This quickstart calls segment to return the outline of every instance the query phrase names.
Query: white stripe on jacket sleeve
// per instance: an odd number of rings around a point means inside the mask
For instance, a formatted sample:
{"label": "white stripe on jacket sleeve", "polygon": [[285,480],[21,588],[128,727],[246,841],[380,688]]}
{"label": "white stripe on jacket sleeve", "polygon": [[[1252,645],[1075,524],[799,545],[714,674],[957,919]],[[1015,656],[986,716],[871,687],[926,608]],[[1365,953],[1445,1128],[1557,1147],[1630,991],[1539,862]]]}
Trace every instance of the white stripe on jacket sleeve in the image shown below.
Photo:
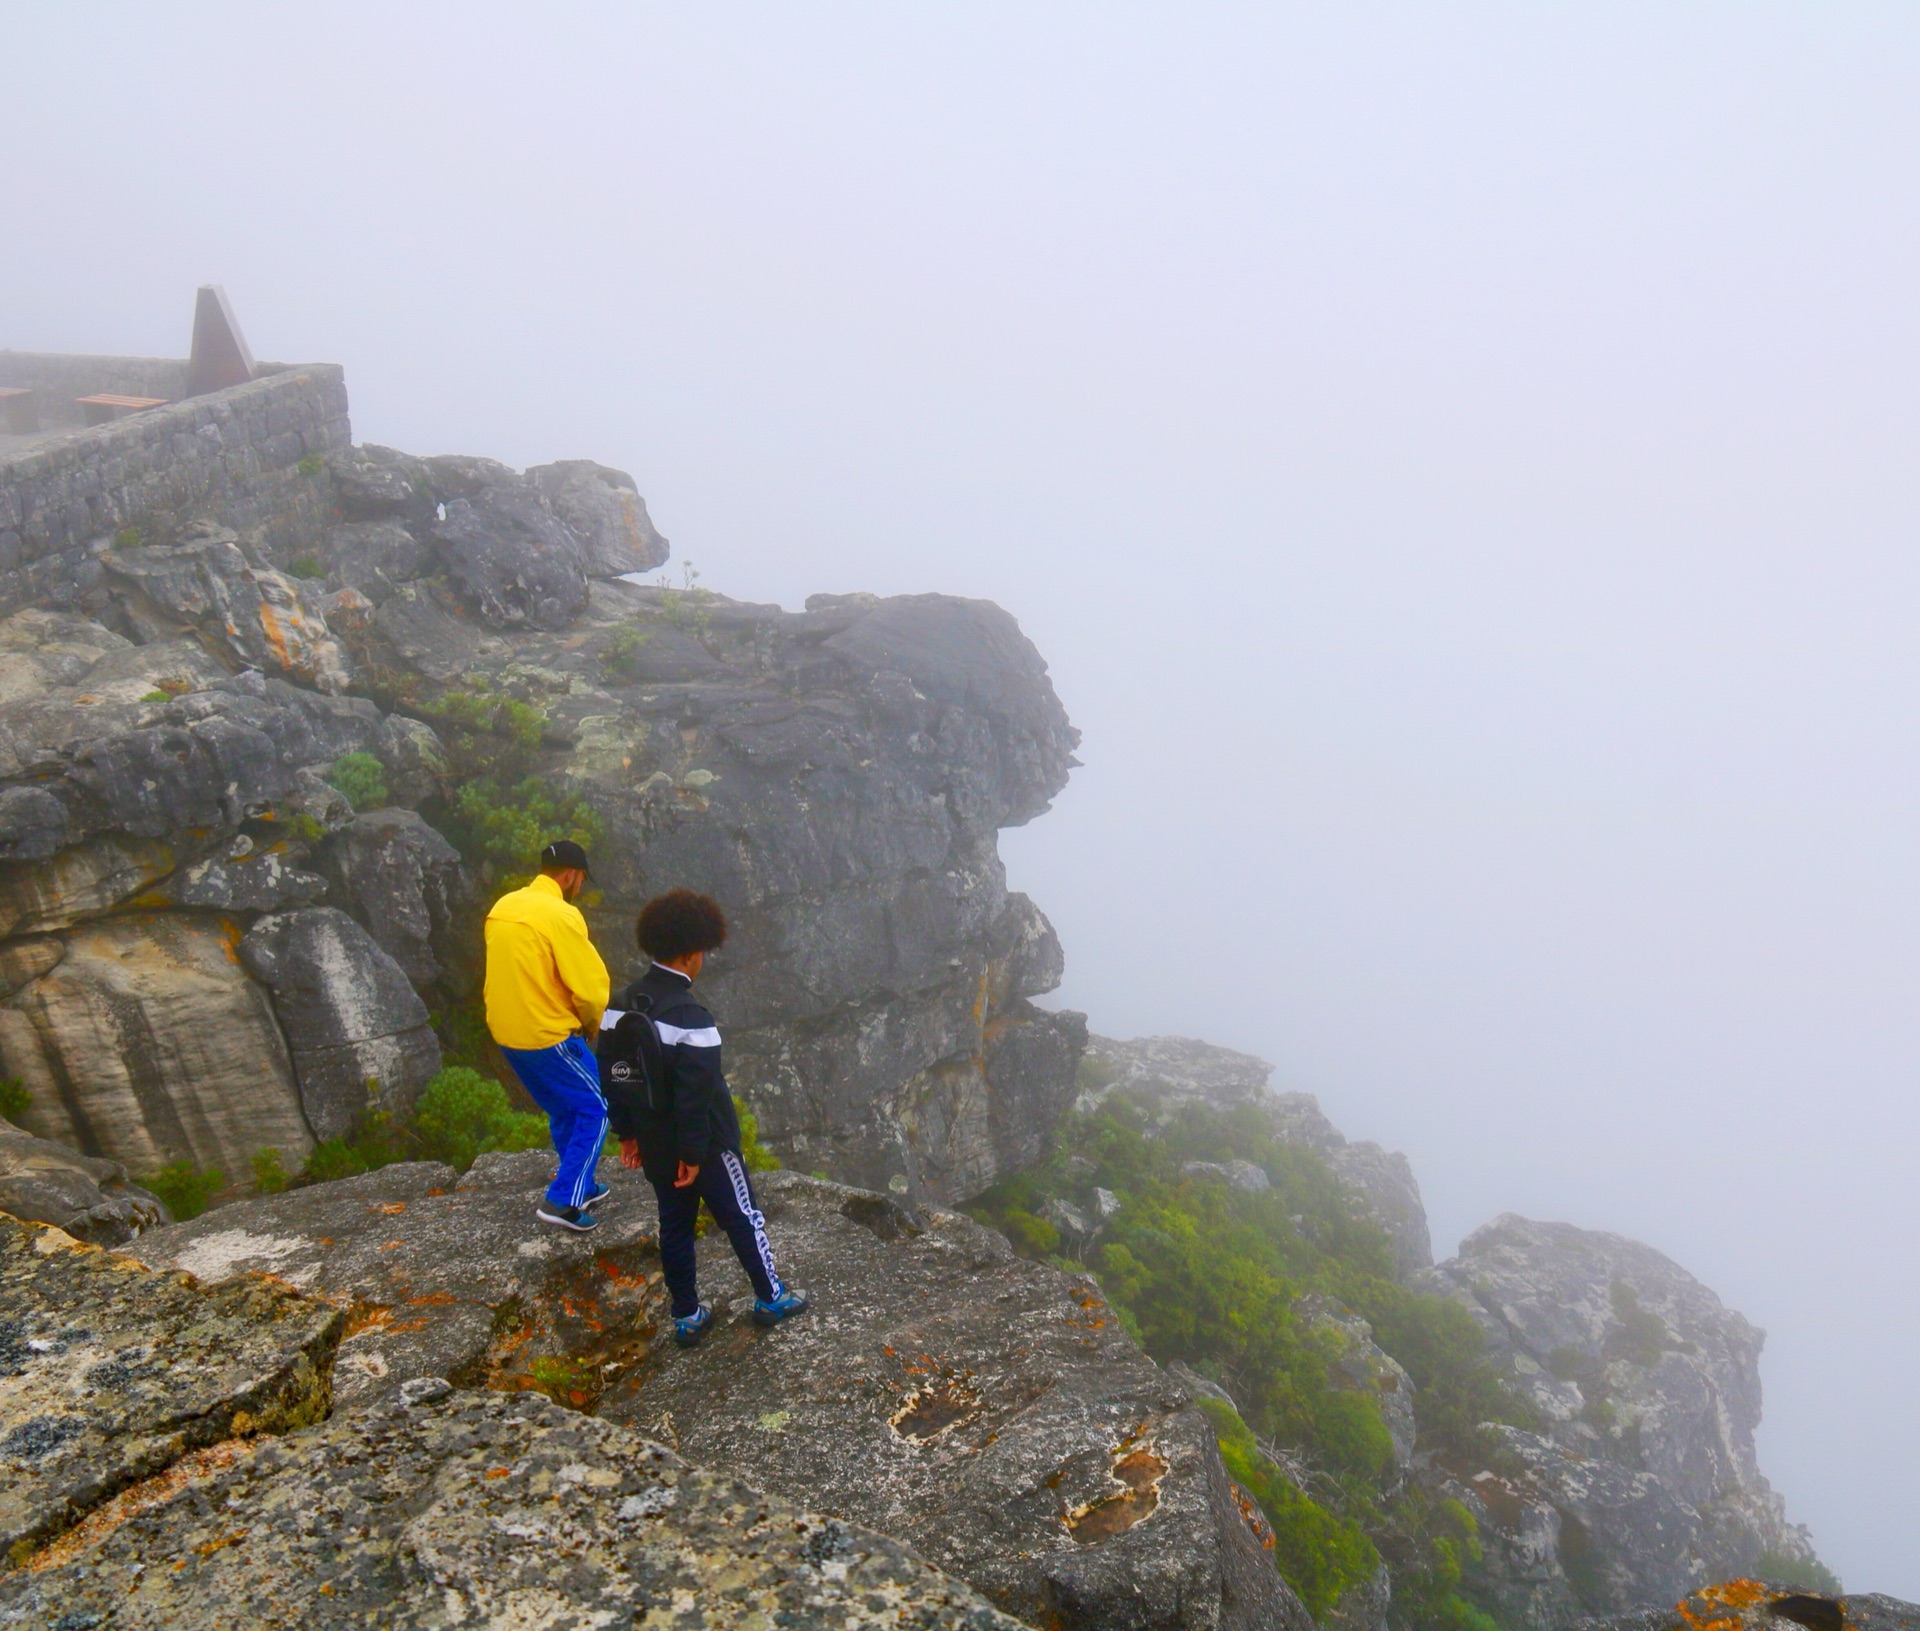
{"label": "white stripe on jacket sleeve", "polygon": [[655,1028],[662,1045],[681,1045],[700,1048],[716,1048],[721,1046],[721,1038],[717,1028],[711,1027],[689,1030],[656,1021]]}

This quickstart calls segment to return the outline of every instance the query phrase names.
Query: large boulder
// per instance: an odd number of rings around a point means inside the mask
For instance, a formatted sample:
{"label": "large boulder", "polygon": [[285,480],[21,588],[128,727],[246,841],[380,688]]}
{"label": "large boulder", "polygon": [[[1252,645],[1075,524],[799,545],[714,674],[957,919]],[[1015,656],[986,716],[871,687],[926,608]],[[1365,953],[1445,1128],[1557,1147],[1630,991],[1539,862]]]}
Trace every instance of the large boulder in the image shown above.
{"label": "large boulder", "polygon": [[260,919],[237,944],[240,964],[269,991],[290,1051],[307,1122],[320,1139],[345,1136],[370,1109],[403,1116],[440,1065],[440,1051],[423,1003],[398,964],[346,913],[330,906],[270,914]]}
{"label": "large boulder", "polygon": [[729,1250],[712,1236],[701,1244],[703,1289],[721,1311],[716,1331],[692,1352],[661,1345],[652,1366],[617,1381],[600,1403],[602,1413],[673,1441],[694,1461],[749,1466],[766,1489],[897,1535],[1028,1623],[1064,1627],[1286,1627],[1306,1631],[1312,1626],[1236,1502],[1207,1420],[1128,1337],[1092,1281],[1016,1258],[1004,1238],[952,1212],[916,1213],[886,1198],[785,1172],[757,1180],[783,1276],[816,1292],[817,1308],[768,1338],[748,1321],[752,1297]]}
{"label": "large boulder", "polygon": [[189,1452],[236,1435],[281,1431],[321,1419],[329,1408],[328,1370],[344,1321],[340,1311],[258,1278],[208,1292],[183,1276],[151,1273],[132,1260],[74,1240],[57,1229],[0,1218],[0,1569],[68,1527],[127,1485],[161,1472]]}
{"label": "large boulder", "polygon": [[41,1137],[117,1162],[142,1176],[177,1160],[219,1170],[231,1184],[245,1178],[256,1152],[278,1148],[289,1170],[297,1169],[314,1146],[290,1059],[265,991],[248,977],[234,954],[238,928],[210,915],[142,911],[105,918],[56,934],[0,944],[0,1071],[21,1078],[32,1096],[22,1124]]}
{"label": "large boulder", "polygon": [[1877,1594],[1830,1595],[1748,1579],[1733,1579],[1697,1590],[1675,1605],[1583,1622],[1583,1631],[1695,1631],[1708,1625],[1719,1631],[1920,1631],[1920,1605]]}
{"label": "large boulder", "polygon": [[[1758,1360],[1764,1335],[1699,1281],[1652,1247],[1622,1237],[1508,1214],[1468,1236],[1457,1257],[1431,1271],[1427,1284],[1460,1300],[1478,1319],[1511,1385],[1534,1405],[1542,1425],[1538,1433],[1503,1428],[1510,1466],[1525,1470],[1461,1489],[1495,1540],[1528,1568],[1538,1563],[1526,1534],[1556,1530],[1556,1557],[1576,1599],[1588,1613],[1623,1613],[1671,1600],[1708,1581],[1748,1573],[1763,1555],[1812,1566],[1814,1550],[1758,1469],[1753,1437],[1762,1412]],[[1502,1591],[1501,1570],[1492,1569],[1489,1591]]]}
{"label": "large boulder", "polygon": [[435,1382],[279,1441],[229,1441],[176,1466],[162,1485],[132,1492],[96,1525],[29,1558],[25,1570],[0,1580],[0,1623],[114,1627],[116,1631],[195,1631],[266,1625],[551,1628],[671,1625],[690,1629],[774,1626],[801,1631],[1021,1631],[969,1589],[929,1567],[896,1541],[763,1494],[728,1474],[703,1471],[618,1426],[562,1409],[536,1396],[457,1392]]}
{"label": "large boulder", "polygon": [[546,507],[535,487],[516,479],[478,487],[470,497],[454,498],[430,530],[437,556],[471,614],[490,627],[562,631],[572,626],[587,608],[587,551],[578,536]]}
{"label": "large boulder", "polygon": [[538,488],[554,515],[580,539],[586,548],[586,570],[590,576],[607,578],[653,570],[669,558],[668,542],[655,528],[633,478],[624,472],[586,460],[566,460],[527,469],[526,476]]}
{"label": "large boulder", "polygon": [[39,1138],[0,1118],[0,1212],[22,1220],[52,1224],[76,1239],[103,1246],[121,1246],[143,1232],[172,1222],[170,1211],[158,1197],[129,1181],[125,1167],[118,1162],[86,1157],[60,1144]]}
{"label": "large boulder", "polygon": [[438,984],[446,973],[445,958],[458,954],[452,943],[457,912],[472,890],[458,853],[446,839],[412,810],[384,809],[363,814],[335,833],[315,852],[314,865],[334,886],[333,901],[351,913],[423,994]]}
{"label": "large boulder", "polygon": [[350,679],[344,650],[333,637],[315,591],[308,585],[247,557],[231,529],[209,527],[192,534],[181,544],[116,550],[102,557],[101,571],[112,587],[120,616],[139,634],[142,644],[190,629],[232,667],[253,667],[294,678],[327,692],[344,691]]}

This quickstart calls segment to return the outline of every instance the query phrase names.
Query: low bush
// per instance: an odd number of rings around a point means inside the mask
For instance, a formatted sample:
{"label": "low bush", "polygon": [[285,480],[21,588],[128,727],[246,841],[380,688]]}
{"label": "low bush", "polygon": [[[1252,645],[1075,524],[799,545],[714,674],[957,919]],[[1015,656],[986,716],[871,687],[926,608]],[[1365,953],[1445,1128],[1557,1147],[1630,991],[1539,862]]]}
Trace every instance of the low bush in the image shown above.
{"label": "low bush", "polygon": [[19,1077],[0,1077],[0,1117],[17,1122],[31,1107],[32,1093]]}
{"label": "low bush", "polygon": [[255,1192],[262,1195],[277,1194],[287,1189],[290,1181],[284,1169],[280,1149],[267,1146],[256,1153],[251,1160]]}
{"label": "low bush", "polygon": [[384,779],[384,767],[373,755],[362,752],[350,752],[335,760],[327,774],[327,781],[346,797],[357,814],[379,808],[388,801],[389,791]]}
{"label": "low bush", "polygon": [[212,1197],[225,1186],[224,1176],[218,1168],[200,1169],[190,1161],[180,1159],[137,1181],[164,1203],[177,1221],[186,1221],[203,1213]]}

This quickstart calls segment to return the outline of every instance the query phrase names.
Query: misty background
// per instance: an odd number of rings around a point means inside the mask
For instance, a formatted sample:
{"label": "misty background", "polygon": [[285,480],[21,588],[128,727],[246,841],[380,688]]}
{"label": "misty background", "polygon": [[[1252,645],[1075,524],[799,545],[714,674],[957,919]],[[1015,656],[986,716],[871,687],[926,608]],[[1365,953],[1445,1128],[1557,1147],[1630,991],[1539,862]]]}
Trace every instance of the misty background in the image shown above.
{"label": "misty background", "polygon": [[1620,1231],[1660,1246],[1767,1330],[1762,1465],[1848,1586],[1918,1598],[1920,993],[1920,458],[1920,10],[1898,4],[446,6],[37,5],[0,0],[0,82],[14,139],[0,176],[0,347],[185,355],[195,285],[224,282],[257,356],[345,363],[357,439],[528,462],[587,456],[633,471],[674,551],[721,593],[797,606],[813,591],[951,591],[1007,605],[1041,649],[1086,744],[1070,790],[1002,849],[1067,944],[1065,1002],[1113,1036],[1182,1032],[1264,1055],[1348,1132],[1410,1153],[1442,1252],[1501,1210]]}

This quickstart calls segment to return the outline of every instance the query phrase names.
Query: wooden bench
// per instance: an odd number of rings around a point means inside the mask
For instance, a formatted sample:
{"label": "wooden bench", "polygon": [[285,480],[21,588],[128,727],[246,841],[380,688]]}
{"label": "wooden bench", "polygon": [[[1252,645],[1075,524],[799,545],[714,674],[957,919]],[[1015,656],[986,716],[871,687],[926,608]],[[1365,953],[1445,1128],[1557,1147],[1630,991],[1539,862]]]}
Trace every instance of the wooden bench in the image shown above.
{"label": "wooden bench", "polygon": [[27,435],[37,433],[40,427],[35,392],[31,387],[0,387],[0,403],[4,404],[7,432],[13,435]]}
{"label": "wooden bench", "polygon": [[83,411],[87,426],[104,425],[130,413],[164,405],[167,399],[153,399],[105,393],[75,399]]}

